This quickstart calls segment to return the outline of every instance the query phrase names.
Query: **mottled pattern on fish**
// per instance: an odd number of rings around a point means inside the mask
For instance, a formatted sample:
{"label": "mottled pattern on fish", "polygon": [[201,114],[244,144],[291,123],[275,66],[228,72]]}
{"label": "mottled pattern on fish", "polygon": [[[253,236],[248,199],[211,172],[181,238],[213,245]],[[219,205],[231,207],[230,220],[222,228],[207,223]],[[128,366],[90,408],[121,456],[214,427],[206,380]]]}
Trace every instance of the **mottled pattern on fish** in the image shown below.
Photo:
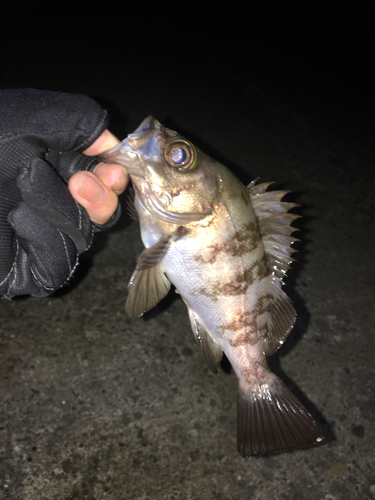
{"label": "mottled pattern on fish", "polygon": [[296,205],[281,201],[286,191],[267,191],[269,184],[256,185],[253,181],[247,188],[225,167],[204,154],[175,132],[165,128],[150,116],[119,146],[104,156],[105,161],[120,163],[126,167],[132,179],[136,191],[135,206],[139,216],[142,238],[146,248],[138,260],[135,272],[130,282],[127,310],[132,318],[142,314],[164,297],[173,283],[186,304],[193,332],[211,370],[216,372],[224,351],[237,375],[239,383],[237,440],[239,452],[244,455],[258,455],[302,446],[322,440],[321,432],[299,401],[269,369],[266,358],[277,350],[290,332],[295,320],[295,312],[288,298],[282,290],[283,279],[292,259],[293,228],[289,224],[298,216],[286,213]]}

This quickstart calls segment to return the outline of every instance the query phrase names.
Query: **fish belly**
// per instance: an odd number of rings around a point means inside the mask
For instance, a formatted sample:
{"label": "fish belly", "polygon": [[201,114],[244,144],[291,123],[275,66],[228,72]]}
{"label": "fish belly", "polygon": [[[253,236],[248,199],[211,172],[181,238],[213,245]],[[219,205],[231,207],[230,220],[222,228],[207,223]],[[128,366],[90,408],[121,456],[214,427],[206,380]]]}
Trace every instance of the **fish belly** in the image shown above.
{"label": "fish belly", "polygon": [[[175,286],[189,308],[219,344],[231,362],[239,380],[246,379],[245,384],[255,384],[257,376],[255,365],[261,366],[265,357],[258,348],[259,320],[266,308],[264,304],[267,294],[268,273],[262,243],[255,220],[249,221],[251,215],[245,205],[248,217],[239,218],[235,221],[224,211],[220,220],[219,216],[208,228],[198,227],[186,238],[180,240],[173,245],[163,261],[163,266],[169,279]],[[260,303],[263,308],[263,313],[260,309]]]}

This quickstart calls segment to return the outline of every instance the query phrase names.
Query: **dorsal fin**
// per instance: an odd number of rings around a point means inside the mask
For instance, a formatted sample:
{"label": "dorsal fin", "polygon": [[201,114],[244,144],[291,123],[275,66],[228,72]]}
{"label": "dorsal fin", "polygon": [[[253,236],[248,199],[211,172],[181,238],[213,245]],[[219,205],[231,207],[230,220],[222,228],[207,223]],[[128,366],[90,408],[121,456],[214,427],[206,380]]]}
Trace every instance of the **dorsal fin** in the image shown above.
{"label": "dorsal fin", "polygon": [[292,248],[293,242],[300,241],[291,234],[298,230],[290,225],[299,215],[287,213],[298,204],[281,202],[281,200],[290,191],[265,191],[273,183],[263,183],[256,186],[256,180],[248,185],[249,196],[259,225],[269,271],[270,281],[268,286],[269,306],[266,316],[258,320],[262,323],[258,325],[263,343],[264,352],[267,356],[272,355],[282,344],[294,325],[296,314],[290,300],[282,290],[283,280],[294,259],[290,255],[296,251]]}
{"label": "dorsal fin", "polygon": [[282,198],[290,191],[279,190],[266,192],[272,182],[256,185],[256,179],[247,186],[253,208],[258,221],[266,255],[267,263],[273,278],[278,284],[283,285],[282,278],[285,276],[290,264],[294,260],[291,256],[296,250],[292,247],[293,243],[300,240],[290,235],[298,228],[292,228],[291,223],[301,216],[288,213],[292,208],[299,206],[294,203],[281,202]]}

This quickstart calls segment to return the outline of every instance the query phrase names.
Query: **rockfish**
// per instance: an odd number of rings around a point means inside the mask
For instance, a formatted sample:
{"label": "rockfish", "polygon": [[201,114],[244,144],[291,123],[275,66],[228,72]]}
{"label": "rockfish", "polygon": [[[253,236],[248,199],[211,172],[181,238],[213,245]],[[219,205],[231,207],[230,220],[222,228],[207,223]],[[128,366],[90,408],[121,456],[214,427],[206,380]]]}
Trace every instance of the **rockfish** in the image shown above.
{"label": "rockfish", "polygon": [[142,241],[146,247],[138,259],[135,271],[130,281],[126,309],[130,317],[137,317],[156,305],[168,292],[172,283],[186,304],[193,333],[210,369],[216,373],[224,351],[236,374],[239,385],[237,412],[237,441],[239,453],[243,455],[258,455],[302,447],[322,440],[322,433],[306,409],[277,376],[270,371],[266,358],[274,353],[281,346],[294,325],[296,314],[287,295],[282,291],[283,279],[291,261],[294,228],[290,224],[298,216],[287,212],[296,205],[280,201],[288,191],[266,191],[271,183],[257,184],[254,180],[247,188],[224,166],[208,156],[176,132],[168,129],[150,116],[118,146],[101,156],[102,161],[119,164],[126,167],[135,189],[135,207],[140,223]]}

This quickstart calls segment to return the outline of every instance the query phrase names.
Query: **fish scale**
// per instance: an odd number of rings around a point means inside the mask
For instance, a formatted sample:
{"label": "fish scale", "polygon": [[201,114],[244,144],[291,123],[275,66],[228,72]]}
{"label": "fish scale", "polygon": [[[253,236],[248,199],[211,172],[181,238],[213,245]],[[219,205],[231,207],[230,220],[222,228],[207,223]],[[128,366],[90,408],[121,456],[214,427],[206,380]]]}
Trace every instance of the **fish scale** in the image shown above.
{"label": "fish scale", "polygon": [[131,317],[137,317],[156,305],[168,292],[172,282],[186,304],[193,333],[210,369],[216,373],[224,351],[232,366],[239,381],[237,412],[237,437],[238,451],[243,455],[260,455],[319,443],[323,438],[320,429],[300,402],[275,374],[268,367],[266,356],[273,354],[282,345],[294,324],[296,315],[289,299],[280,287],[292,260],[293,228],[289,225],[299,216],[287,212],[297,205],[280,201],[288,191],[266,191],[271,183],[257,184],[255,180],[246,188],[227,168],[206,155],[179,134],[164,127],[152,117],[147,117],[135,131],[118,146],[101,157],[102,161],[123,165],[127,169],[135,189],[135,207],[139,217],[142,239],[145,246],[129,284],[126,309]]}

